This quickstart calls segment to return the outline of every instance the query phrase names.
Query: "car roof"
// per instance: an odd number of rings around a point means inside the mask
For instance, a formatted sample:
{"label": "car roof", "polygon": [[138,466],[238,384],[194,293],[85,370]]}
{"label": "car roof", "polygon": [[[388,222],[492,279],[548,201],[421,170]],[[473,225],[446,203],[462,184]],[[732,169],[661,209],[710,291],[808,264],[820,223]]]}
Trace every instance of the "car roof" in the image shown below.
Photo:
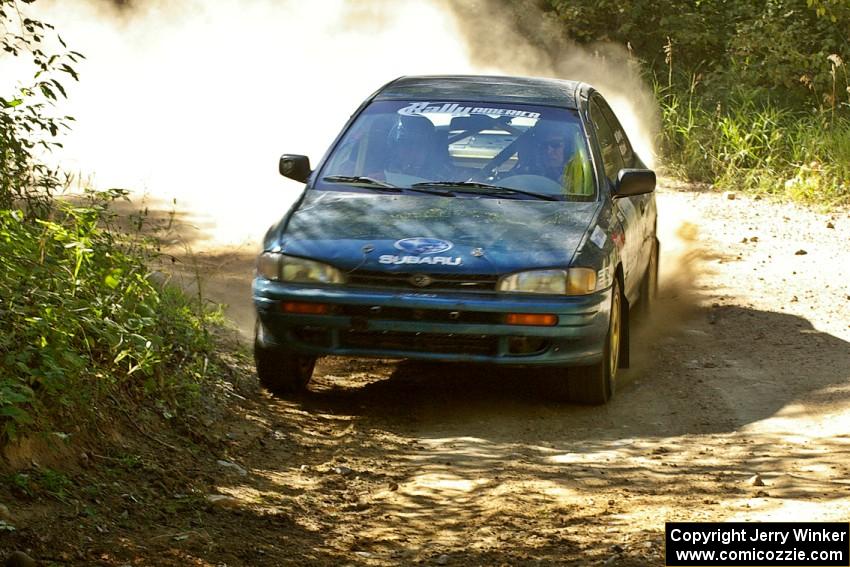
{"label": "car roof", "polygon": [[519,103],[562,107],[577,109],[576,90],[590,88],[585,84],[575,81],[545,78],[471,75],[435,75],[433,76],[410,76],[400,77],[385,86],[373,96],[375,100],[478,100],[490,102]]}

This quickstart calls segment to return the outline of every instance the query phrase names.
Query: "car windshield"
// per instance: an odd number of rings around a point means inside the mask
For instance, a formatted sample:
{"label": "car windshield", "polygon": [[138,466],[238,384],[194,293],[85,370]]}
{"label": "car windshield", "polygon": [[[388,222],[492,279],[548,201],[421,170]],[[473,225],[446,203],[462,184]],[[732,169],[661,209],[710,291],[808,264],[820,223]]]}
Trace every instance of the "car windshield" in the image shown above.
{"label": "car windshield", "polygon": [[540,106],[500,103],[435,101],[375,101],[368,106],[344,134],[319,174],[315,186],[319,190],[349,190],[351,186],[362,190],[385,191],[389,189],[413,190],[422,195],[434,195],[589,201],[595,200],[595,184],[583,130],[576,111]]}

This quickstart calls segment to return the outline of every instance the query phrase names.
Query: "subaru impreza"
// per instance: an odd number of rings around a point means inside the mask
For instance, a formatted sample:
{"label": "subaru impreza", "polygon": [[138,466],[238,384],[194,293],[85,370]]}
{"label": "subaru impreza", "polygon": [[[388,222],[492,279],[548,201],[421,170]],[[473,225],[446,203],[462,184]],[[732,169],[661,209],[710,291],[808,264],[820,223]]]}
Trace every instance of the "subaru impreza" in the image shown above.
{"label": "subaru impreza", "polygon": [[297,393],[307,387],[317,358],[326,355],[457,361],[516,366],[546,377],[556,397],[582,403],[605,404],[616,391],[618,369],[628,366],[630,321],[635,306],[647,312],[656,293],[659,245],[656,235],[655,173],[644,165],[603,96],[589,84],[555,79],[476,76],[401,77],[382,87],[358,108],[314,169],[306,155],[286,154],[279,159],[279,173],[306,185],[293,206],[265,235],[252,290],[257,316],[254,349],[259,381],[276,394]]}

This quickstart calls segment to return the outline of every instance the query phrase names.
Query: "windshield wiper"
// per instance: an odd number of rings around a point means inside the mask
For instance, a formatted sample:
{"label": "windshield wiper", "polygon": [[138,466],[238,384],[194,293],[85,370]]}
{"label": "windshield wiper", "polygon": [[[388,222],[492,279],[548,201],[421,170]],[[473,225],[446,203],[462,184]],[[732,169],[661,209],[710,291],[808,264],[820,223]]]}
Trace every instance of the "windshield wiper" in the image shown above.
{"label": "windshield wiper", "polygon": [[560,201],[556,196],[510,188],[480,182],[464,181],[442,181],[440,182],[428,182],[416,183],[412,185],[413,188],[426,187],[445,187],[450,188],[457,192],[479,193],[494,196],[500,196],[523,195],[542,200],[555,201]]}
{"label": "windshield wiper", "polygon": [[361,176],[352,176],[334,175],[322,178],[322,181],[333,183],[343,183],[360,187],[395,193],[401,193],[407,191],[411,191],[446,197],[453,197],[454,195],[451,191],[443,190],[430,190],[422,188],[417,188],[399,187],[386,182],[375,179],[371,177]]}
{"label": "windshield wiper", "polygon": [[343,183],[361,187],[371,188],[377,190],[381,190],[389,192],[399,193],[403,192],[403,189],[386,182],[369,177],[363,176],[332,175],[324,177],[321,180],[330,183]]}

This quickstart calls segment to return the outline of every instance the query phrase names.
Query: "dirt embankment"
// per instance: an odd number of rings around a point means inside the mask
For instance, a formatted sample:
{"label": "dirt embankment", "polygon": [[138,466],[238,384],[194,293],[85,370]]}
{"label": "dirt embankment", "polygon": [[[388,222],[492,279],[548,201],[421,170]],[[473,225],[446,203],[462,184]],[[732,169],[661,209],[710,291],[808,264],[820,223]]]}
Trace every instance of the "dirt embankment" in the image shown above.
{"label": "dirt embankment", "polygon": [[[77,458],[51,490],[39,470],[24,471],[34,479],[29,492],[13,483],[0,489],[16,531],[0,533],[0,556],[19,548],[42,560],[79,565],[163,565],[400,564],[481,565],[569,564],[660,565],[665,520],[843,520],[850,514],[850,308],[850,214],[823,215],[797,207],[672,187],[659,193],[662,220],[663,290],[656,317],[637,332],[633,368],[623,373],[617,397],[606,407],[592,408],[551,403],[530,372],[475,367],[331,359],[320,362],[311,393],[296,401],[274,400],[245,381],[231,395],[231,412],[197,426],[194,445],[164,431],[152,433],[176,449],[136,436],[117,436],[106,453]],[[233,304],[234,313],[250,325],[249,277],[253,250],[202,257],[196,267],[207,274],[206,292]],[[250,377],[250,360],[236,358],[235,370]],[[758,473],[764,486],[749,482]]]}

